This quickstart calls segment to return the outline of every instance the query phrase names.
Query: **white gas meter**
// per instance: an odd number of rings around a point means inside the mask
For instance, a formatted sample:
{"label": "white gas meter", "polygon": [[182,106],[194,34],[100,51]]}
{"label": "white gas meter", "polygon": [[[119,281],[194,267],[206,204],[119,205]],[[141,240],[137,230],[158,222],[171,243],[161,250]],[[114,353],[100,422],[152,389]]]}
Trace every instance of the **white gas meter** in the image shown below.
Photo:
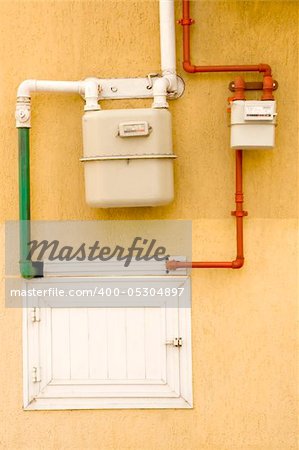
{"label": "white gas meter", "polygon": [[272,149],[275,145],[276,107],[276,101],[238,100],[232,102],[231,109],[231,147],[234,149]]}
{"label": "white gas meter", "polygon": [[116,207],[155,206],[166,204],[172,201],[174,197],[173,164],[174,157],[172,145],[172,136],[171,113],[165,109],[151,109],[133,109],[89,111],[83,115],[83,156],[81,160],[84,164],[86,201],[90,206],[103,208]]}

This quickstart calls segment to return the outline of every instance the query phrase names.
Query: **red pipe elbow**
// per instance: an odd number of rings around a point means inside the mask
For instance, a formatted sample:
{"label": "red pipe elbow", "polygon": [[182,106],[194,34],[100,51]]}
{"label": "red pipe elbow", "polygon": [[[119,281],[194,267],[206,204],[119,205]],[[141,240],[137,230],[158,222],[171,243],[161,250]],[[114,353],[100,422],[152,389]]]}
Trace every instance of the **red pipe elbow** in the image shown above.
{"label": "red pipe elbow", "polygon": [[236,192],[235,196],[236,210],[232,212],[236,219],[236,239],[237,249],[236,251],[237,255],[235,260],[224,262],[201,262],[197,261],[189,262],[184,262],[172,260],[166,262],[166,270],[173,271],[180,268],[188,268],[201,269],[205,268],[224,269],[241,269],[244,265],[243,234],[243,219],[247,214],[247,212],[243,210],[243,199],[242,176],[242,150],[236,150]]}
{"label": "red pipe elbow", "polygon": [[186,72],[191,73],[196,73],[196,67],[193,65],[188,61],[184,61],[183,63],[183,67]]}
{"label": "red pipe elbow", "polygon": [[244,265],[245,258],[243,258],[239,257],[235,259],[232,263],[232,268],[235,269],[241,269]]}
{"label": "red pipe elbow", "polygon": [[260,64],[259,67],[259,71],[260,73],[264,73],[266,77],[267,76],[272,76],[272,70],[270,66],[271,65],[265,64]]}
{"label": "red pipe elbow", "polygon": [[263,73],[267,76],[271,76],[272,72],[271,68],[268,64],[248,65],[234,65],[212,66],[196,66],[191,63],[190,48],[190,27],[194,22],[194,20],[190,18],[190,0],[183,0],[183,18],[177,22],[183,27],[183,67],[185,71],[189,73],[193,73],[234,72],[258,72]]}

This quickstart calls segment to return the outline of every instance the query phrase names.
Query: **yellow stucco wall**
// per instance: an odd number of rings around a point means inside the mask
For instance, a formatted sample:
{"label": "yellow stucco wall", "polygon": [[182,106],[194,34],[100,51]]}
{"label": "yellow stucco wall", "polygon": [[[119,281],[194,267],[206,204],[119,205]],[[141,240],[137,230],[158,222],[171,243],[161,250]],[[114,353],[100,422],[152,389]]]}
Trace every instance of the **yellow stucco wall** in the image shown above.
{"label": "yellow stucco wall", "polygon": [[[297,114],[298,44],[298,3],[294,1],[271,1],[213,0],[194,2],[191,14],[198,20],[193,28],[193,58],[196,63],[270,63],[280,84],[277,94],[279,117],[276,150],[267,152],[246,152],[244,160],[246,207],[250,214],[245,224],[246,266],[240,271],[205,270],[193,273],[193,307],[192,311],[194,410],[137,410],[42,412],[22,412],[21,310],[1,308],[0,313],[1,374],[0,379],[0,449],[119,449],[296,450],[296,370],[297,234],[298,118]],[[234,222],[230,215],[234,198],[234,152],[230,150],[226,113],[227,86],[233,77],[229,74],[186,75],[181,69],[181,28],[177,26],[178,68],[186,83],[185,96],[170,104],[173,115],[175,151],[180,157],[176,164],[176,200],[172,205],[153,209],[92,210],[84,202],[82,167],[78,161],[81,154],[81,130],[82,100],[77,96],[36,95],[33,99],[32,166],[33,219],[193,219],[193,257],[200,259],[226,259],[234,257]],[[112,77],[142,76],[159,70],[158,3],[153,1],[112,1],[108,0],[47,1],[0,1],[0,114],[1,190],[0,203],[1,221],[17,218],[17,136],[14,126],[15,95],[18,84],[25,78],[52,79],[81,79],[87,76]],[[150,101],[103,102],[103,108],[135,107],[148,106]],[[181,15],[179,2],[176,6],[177,19]],[[248,75],[247,80],[258,79],[259,75]]]}

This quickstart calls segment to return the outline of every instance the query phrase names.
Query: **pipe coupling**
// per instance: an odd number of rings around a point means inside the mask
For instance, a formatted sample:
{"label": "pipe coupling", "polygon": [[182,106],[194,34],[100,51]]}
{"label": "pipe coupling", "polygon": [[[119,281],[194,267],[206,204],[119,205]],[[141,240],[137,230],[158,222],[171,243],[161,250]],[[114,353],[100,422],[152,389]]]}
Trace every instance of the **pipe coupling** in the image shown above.
{"label": "pipe coupling", "polygon": [[22,97],[21,97],[17,99],[17,100],[15,116],[16,120],[16,127],[19,128],[30,128],[31,126],[31,109],[30,98]]}

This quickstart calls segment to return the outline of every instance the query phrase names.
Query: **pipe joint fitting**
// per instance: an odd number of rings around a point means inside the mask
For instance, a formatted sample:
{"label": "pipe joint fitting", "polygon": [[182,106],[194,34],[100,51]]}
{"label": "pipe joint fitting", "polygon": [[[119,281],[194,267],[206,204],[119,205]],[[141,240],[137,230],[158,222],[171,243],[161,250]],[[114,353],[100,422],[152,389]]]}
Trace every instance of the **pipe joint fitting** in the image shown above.
{"label": "pipe joint fitting", "polygon": [[244,265],[244,258],[242,257],[238,257],[233,261],[232,262],[232,268],[235,269],[241,269]]}
{"label": "pipe joint fitting", "polygon": [[31,96],[31,92],[36,91],[37,89],[36,84],[37,84],[36,80],[28,79],[29,80],[24,80],[19,86],[17,92],[17,96],[18,98],[23,97],[30,98]]}
{"label": "pipe joint fitting", "polygon": [[266,77],[267,76],[271,76],[272,74],[272,70],[270,66],[271,65],[265,64],[259,64],[259,71],[260,73],[264,73]]}
{"label": "pipe joint fitting", "polygon": [[246,87],[245,82],[243,78],[239,76],[240,77],[236,77],[235,82],[234,80],[235,92],[234,101],[239,100],[245,100],[245,89]]}
{"label": "pipe joint fitting", "polygon": [[184,61],[183,63],[183,67],[186,72],[191,73],[195,73],[196,71],[196,66],[191,64],[190,61]]}
{"label": "pipe joint fitting", "polygon": [[177,76],[175,71],[168,70],[164,70],[162,76],[163,74],[163,78],[166,78],[168,82],[168,85],[167,92],[173,94],[177,92],[178,86]]}
{"label": "pipe joint fitting", "polygon": [[16,123],[16,127],[19,128],[30,128],[31,126],[31,111],[30,98],[26,97],[21,97],[17,99],[16,111],[15,113]]}
{"label": "pipe joint fitting", "polygon": [[166,261],[166,269],[169,273],[169,271],[174,271],[176,270],[178,265],[178,261],[174,260],[170,260]]}
{"label": "pipe joint fitting", "polygon": [[151,108],[168,108],[167,95],[168,93],[172,93],[172,94],[177,92],[177,77],[176,73],[170,70],[165,70],[162,77],[157,78],[154,82],[153,89],[153,94],[154,100]]}
{"label": "pipe joint fitting", "polygon": [[100,107],[98,103],[99,99],[100,86],[99,81],[98,79],[94,78],[88,78],[83,81],[82,86],[83,84],[82,88],[80,86],[80,90],[82,89],[84,97],[85,101],[84,111],[95,111],[100,110]]}
{"label": "pipe joint fitting", "polygon": [[238,203],[243,203],[244,201],[244,194],[240,192],[239,192],[235,194],[235,202]]}
{"label": "pipe joint fitting", "polygon": [[160,78],[159,78],[154,82],[153,91],[154,100],[152,106],[152,108],[168,108],[167,97],[167,93],[170,87],[170,83],[169,78],[168,76],[164,76]]}
{"label": "pipe joint fitting", "polygon": [[263,85],[263,91],[262,100],[266,101],[269,100],[274,100],[273,91],[274,87],[273,80],[272,76],[264,74]]}

